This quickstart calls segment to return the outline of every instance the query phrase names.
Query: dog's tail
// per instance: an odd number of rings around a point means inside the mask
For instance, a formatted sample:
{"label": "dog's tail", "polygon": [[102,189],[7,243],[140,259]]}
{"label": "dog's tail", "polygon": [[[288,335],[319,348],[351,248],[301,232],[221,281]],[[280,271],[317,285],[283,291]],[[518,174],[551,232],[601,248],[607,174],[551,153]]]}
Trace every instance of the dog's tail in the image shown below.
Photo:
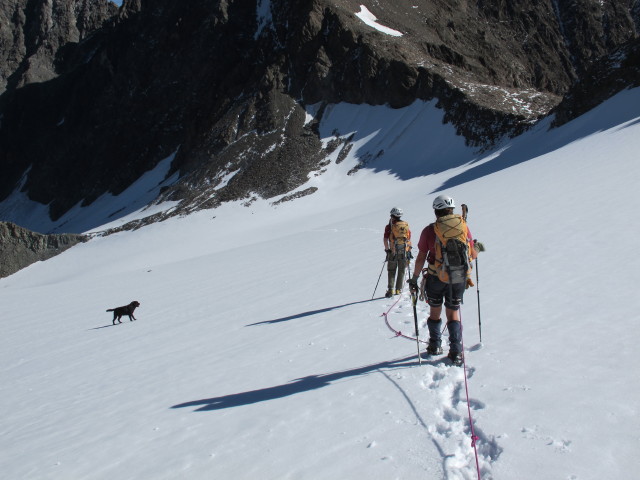
{"label": "dog's tail", "polygon": [[106,310],[106,312],[111,312],[115,310],[116,309],[110,309]]}

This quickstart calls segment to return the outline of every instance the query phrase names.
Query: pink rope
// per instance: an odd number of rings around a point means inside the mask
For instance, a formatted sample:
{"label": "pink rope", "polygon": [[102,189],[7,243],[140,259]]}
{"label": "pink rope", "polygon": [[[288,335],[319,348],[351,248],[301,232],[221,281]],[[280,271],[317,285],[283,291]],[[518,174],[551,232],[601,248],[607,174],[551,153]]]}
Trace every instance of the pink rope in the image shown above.
{"label": "pink rope", "polygon": [[[474,425],[471,413],[470,405],[468,384],[467,375],[466,356],[463,354],[464,380],[465,390],[467,405],[471,436],[471,445],[474,450],[476,466],[477,470],[478,478],[480,480],[481,478],[477,448],[477,442],[479,438],[475,433]],[[461,338],[462,350],[464,353],[464,346],[462,322],[462,309],[460,309],[460,316]]]}
{"label": "pink rope", "polygon": [[[479,465],[479,461],[477,447],[477,442],[479,438],[475,433],[475,429],[470,407],[467,373],[466,356],[463,354],[464,380],[465,390],[471,436],[471,445],[474,451],[478,480],[481,480],[481,473]],[[401,296],[396,300],[389,309],[381,315],[385,318],[385,322],[388,328],[393,331],[396,337],[401,337],[415,341],[415,337],[402,334],[402,332],[394,329],[390,324],[388,318],[391,311],[401,300]],[[462,346],[462,350],[464,353],[464,346],[462,322],[462,309],[460,309],[461,342]],[[429,342],[421,340],[417,340],[425,344]]]}
{"label": "pink rope", "polygon": [[[394,329],[390,324],[388,318],[389,314],[394,307],[400,302],[402,296],[398,296],[398,298],[391,306],[388,310],[381,315],[381,316],[385,318],[385,322],[388,328],[394,333],[396,337],[400,337],[415,341],[416,341],[415,336],[409,336],[404,334],[400,331]],[[428,342],[418,339],[419,342],[426,344]]]}

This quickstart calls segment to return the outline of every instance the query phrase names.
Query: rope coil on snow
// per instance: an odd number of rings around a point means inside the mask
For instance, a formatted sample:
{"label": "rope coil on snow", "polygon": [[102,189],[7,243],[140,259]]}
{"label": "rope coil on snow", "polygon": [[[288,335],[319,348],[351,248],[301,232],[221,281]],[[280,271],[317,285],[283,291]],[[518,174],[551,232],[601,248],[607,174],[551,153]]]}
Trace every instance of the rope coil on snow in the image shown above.
{"label": "rope coil on snow", "polygon": [[[415,336],[409,336],[404,334],[400,331],[395,329],[391,326],[389,322],[388,317],[392,309],[399,303],[403,296],[399,296],[397,300],[393,303],[389,309],[380,316],[385,317],[385,322],[387,326],[395,335],[395,337],[402,337],[411,340],[416,341]],[[419,342],[426,344],[428,342],[418,339]]]}

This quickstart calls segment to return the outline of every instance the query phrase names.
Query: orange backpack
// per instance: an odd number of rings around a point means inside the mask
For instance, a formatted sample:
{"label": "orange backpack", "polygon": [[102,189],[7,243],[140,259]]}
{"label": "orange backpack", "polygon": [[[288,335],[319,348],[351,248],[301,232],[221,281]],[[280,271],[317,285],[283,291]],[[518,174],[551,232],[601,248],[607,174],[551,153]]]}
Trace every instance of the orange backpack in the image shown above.
{"label": "orange backpack", "polygon": [[409,238],[410,232],[409,228],[409,224],[404,221],[400,220],[393,223],[393,221],[390,225],[391,229],[390,240],[391,243],[396,245],[399,244],[406,244]]}
{"label": "orange backpack", "polygon": [[471,245],[468,239],[468,229],[465,221],[460,215],[452,214],[438,218],[434,224],[434,229],[436,237],[435,246],[435,264],[430,265],[430,270],[435,271],[442,282],[454,284],[461,283],[465,283],[470,276],[472,267]]}

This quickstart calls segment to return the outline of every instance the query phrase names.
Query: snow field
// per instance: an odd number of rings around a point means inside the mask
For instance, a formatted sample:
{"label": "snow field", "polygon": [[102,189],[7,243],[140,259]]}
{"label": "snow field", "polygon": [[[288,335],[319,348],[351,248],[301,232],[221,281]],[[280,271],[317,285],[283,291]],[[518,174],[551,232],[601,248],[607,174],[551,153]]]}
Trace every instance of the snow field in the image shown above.
{"label": "snow field", "polygon": [[[624,92],[571,124],[549,132],[545,124],[482,158],[456,144],[453,169],[421,167],[420,176],[409,179],[409,151],[427,151],[431,136],[441,135],[449,126],[434,127],[441,113],[429,104],[411,106],[420,115],[386,109],[393,131],[362,120],[384,118],[385,106],[363,117],[355,106],[335,106],[320,131],[356,132],[357,145],[344,161],[302,187],[319,186],[318,193],[273,208],[268,201],[226,206],[88,242],[0,281],[0,297],[5,321],[0,346],[0,397],[5,415],[0,425],[0,468],[6,478],[53,479],[157,478],[372,479],[477,479],[469,429],[463,371],[431,358],[417,365],[415,342],[393,336],[381,316],[397,299],[382,299],[387,274],[383,272],[375,300],[370,299],[383,262],[382,232],[392,206],[402,207],[416,239],[432,218],[431,201],[442,190],[468,206],[472,233],[488,247],[479,257],[483,343],[479,342],[476,289],[466,291],[463,318],[470,400],[483,479],[633,479],[638,468],[637,356],[633,347],[640,331],[632,301],[638,262],[632,243],[638,231],[636,219],[639,141],[638,89]],[[412,306],[405,293],[388,317],[394,329],[413,332]],[[113,326],[107,309],[134,301],[141,301],[135,321]],[[385,152],[367,168],[346,176],[365,153]],[[418,306],[423,341],[427,306]],[[433,138],[442,157],[448,150]],[[417,118],[426,121],[422,137]]]}

